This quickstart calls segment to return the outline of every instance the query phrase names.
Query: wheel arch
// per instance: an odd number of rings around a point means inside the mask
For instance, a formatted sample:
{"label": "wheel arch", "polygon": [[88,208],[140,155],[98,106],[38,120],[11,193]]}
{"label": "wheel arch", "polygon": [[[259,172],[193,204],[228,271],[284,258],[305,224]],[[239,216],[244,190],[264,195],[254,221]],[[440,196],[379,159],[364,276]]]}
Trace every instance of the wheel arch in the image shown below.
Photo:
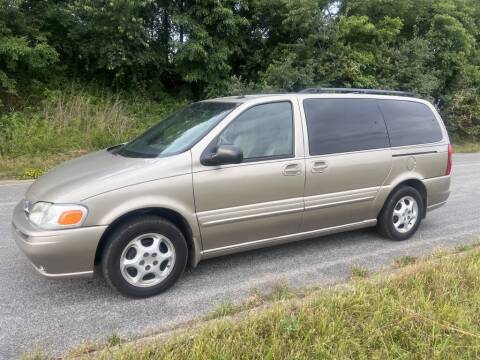
{"label": "wheel arch", "polygon": [[378,215],[380,215],[388,201],[391,197],[400,187],[405,186],[409,186],[415,188],[419,192],[422,197],[423,205],[423,214],[422,218],[426,218],[427,204],[427,189],[424,183],[420,179],[416,178],[412,178],[403,180],[394,186],[392,188],[384,202],[381,210]]}
{"label": "wheel arch", "polygon": [[184,236],[186,240],[188,249],[188,265],[195,266],[198,262],[198,258],[197,254],[199,253],[198,245],[196,244],[191,226],[187,220],[178,212],[174,210],[162,207],[148,207],[144,208],[136,209],[123,214],[110,223],[100,239],[95,254],[95,265],[98,265],[101,261],[101,257],[106,244],[108,243],[109,237],[114,230],[123,223],[133,217],[140,215],[154,215],[165,219],[171,222],[176,226],[177,226]]}

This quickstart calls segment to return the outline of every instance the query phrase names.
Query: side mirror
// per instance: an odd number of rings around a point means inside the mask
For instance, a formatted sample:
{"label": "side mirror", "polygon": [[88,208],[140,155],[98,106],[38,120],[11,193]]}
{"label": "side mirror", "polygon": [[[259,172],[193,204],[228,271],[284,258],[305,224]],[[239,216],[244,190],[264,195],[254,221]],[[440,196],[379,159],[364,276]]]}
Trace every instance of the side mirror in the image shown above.
{"label": "side mirror", "polygon": [[215,166],[219,165],[232,164],[240,164],[243,160],[243,154],[242,150],[238,147],[234,145],[219,145],[214,151],[208,154],[202,159],[201,163],[204,165]]}

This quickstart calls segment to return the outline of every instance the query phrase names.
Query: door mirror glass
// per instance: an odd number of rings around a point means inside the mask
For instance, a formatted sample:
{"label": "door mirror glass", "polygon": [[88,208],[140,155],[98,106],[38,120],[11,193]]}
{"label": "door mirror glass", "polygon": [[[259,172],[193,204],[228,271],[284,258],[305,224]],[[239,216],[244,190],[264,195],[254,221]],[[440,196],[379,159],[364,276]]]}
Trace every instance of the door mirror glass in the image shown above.
{"label": "door mirror glass", "polygon": [[204,165],[216,166],[220,165],[233,164],[240,164],[243,160],[243,154],[242,150],[238,147],[234,145],[218,145],[213,152],[206,156],[201,160]]}

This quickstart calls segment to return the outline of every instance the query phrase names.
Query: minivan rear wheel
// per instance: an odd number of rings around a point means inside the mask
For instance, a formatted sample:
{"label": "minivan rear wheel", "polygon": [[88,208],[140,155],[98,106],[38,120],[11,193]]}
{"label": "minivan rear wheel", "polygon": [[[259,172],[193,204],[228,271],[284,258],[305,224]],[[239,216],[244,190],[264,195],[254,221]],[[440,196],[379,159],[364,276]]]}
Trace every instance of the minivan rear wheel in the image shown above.
{"label": "minivan rear wheel", "polygon": [[400,241],[410,238],[417,230],[423,217],[423,200],[421,194],[414,188],[410,186],[402,186],[393,192],[385,204],[378,218],[377,228],[380,234],[393,240]]}
{"label": "minivan rear wheel", "polygon": [[133,297],[146,297],[159,294],[175,283],[185,268],[187,261],[188,250],[185,239],[182,233],[177,227],[167,220],[156,216],[146,215],[132,218],[113,231],[108,240],[102,255],[102,270],[107,283],[113,288],[125,295]]}

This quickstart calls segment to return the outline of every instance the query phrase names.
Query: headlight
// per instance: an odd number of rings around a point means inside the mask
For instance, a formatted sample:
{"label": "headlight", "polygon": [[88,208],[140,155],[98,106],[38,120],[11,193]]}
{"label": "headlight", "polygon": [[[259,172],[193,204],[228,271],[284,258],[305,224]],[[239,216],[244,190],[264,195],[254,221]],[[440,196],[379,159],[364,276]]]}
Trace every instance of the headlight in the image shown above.
{"label": "headlight", "polygon": [[87,208],[80,205],[60,204],[56,204],[45,202],[36,202],[26,214],[31,222],[41,228],[46,229],[58,229],[76,227],[80,227],[87,215]]}

